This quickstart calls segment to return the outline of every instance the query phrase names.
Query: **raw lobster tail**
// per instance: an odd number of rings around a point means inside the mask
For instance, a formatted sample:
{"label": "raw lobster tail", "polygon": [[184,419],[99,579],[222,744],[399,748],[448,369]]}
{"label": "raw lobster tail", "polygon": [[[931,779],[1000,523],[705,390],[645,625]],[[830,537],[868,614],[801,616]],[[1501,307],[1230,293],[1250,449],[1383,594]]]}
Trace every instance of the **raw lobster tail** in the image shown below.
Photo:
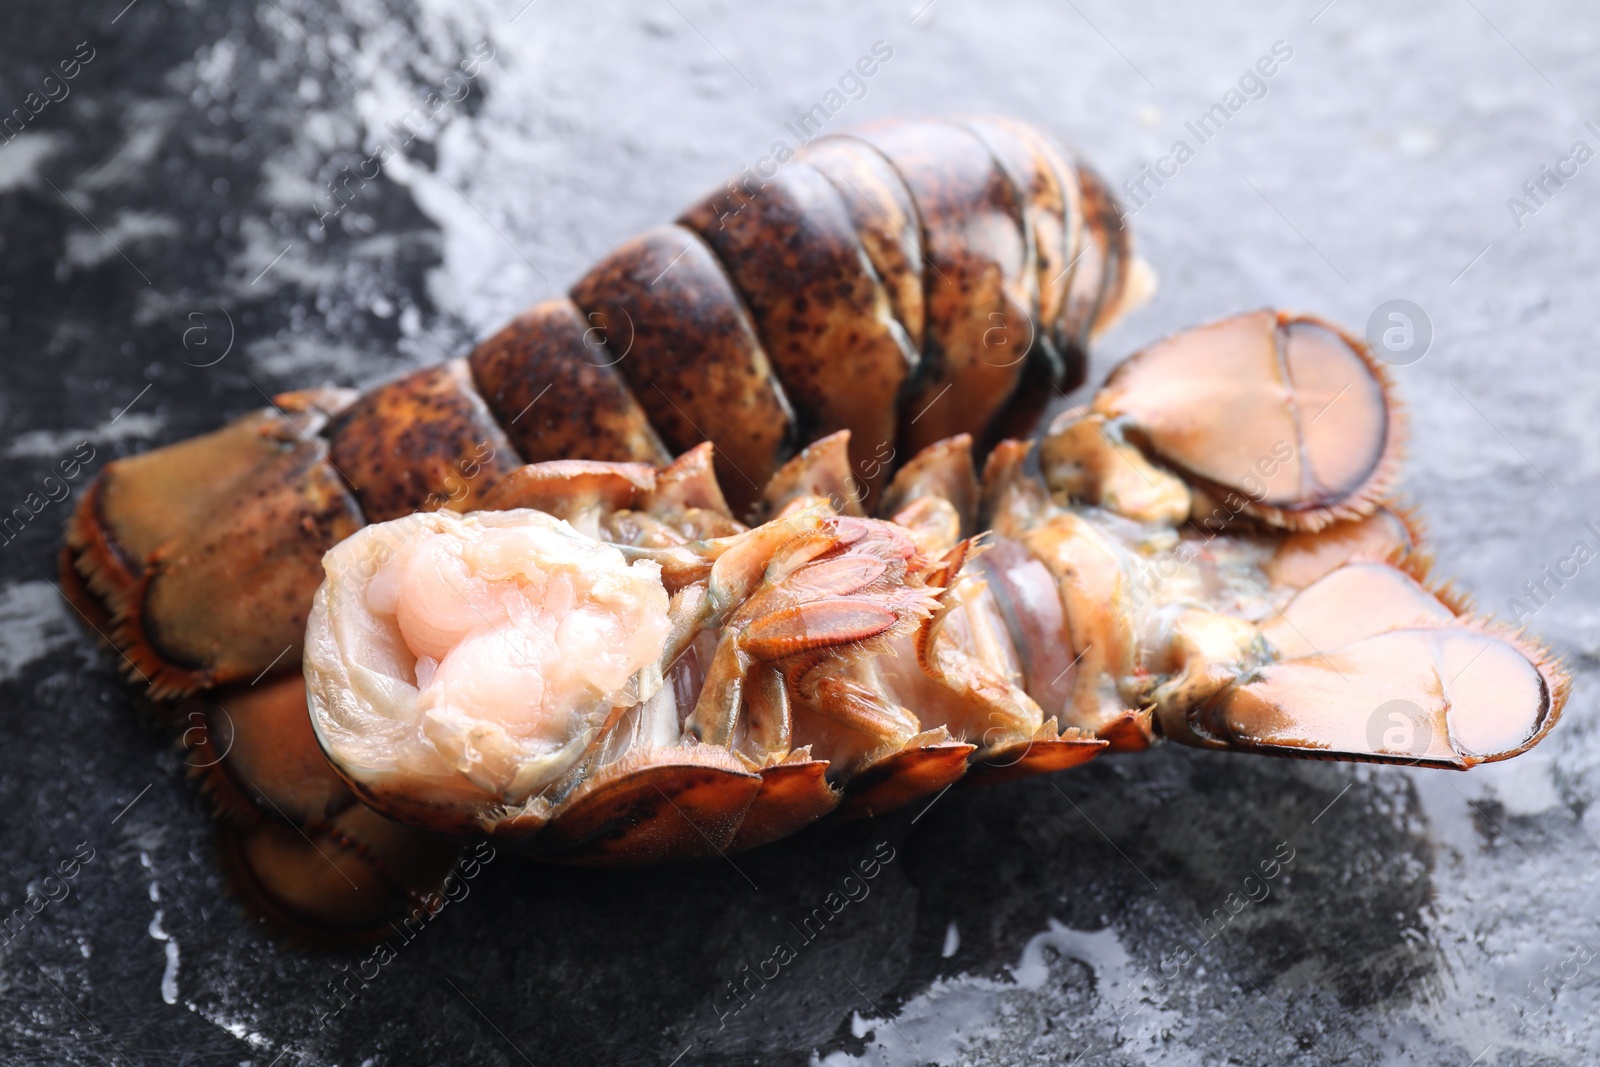
{"label": "raw lobster tail", "polygon": [[1551,728],[1566,697],[1566,674],[1536,645],[1429,589],[1417,525],[1389,499],[1403,430],[1388,382],[1361,343],[1319,320],[1261,310],[1178,334],[1128,358],[1089,405],[1057,417],[1033,457],[1025,436],[1052,395],[1079,383],[1090,339],[1150,289],[1111,199],[1094,175],[1030,126],[984,120],[890,125],[814,142],[769,180],[733,184],[606,257],[562,298],[537,305],[464,358],[413,373],[362,395],[330,388],[290,394],[212,434],[108,465],[74,511],[63,552],[64,588],[106,631],[155,699],[170,702],[192,765],[217,803],[233,885],[265,916],[298,930],[365,936],[408,908],[428,910],[460,839],[481,838],[563,863],[641,863],[754,847],[834,812],[869,816],[966,780],[997,782],[1171,739],[1203,747],[1463,768],[1523,752]]}

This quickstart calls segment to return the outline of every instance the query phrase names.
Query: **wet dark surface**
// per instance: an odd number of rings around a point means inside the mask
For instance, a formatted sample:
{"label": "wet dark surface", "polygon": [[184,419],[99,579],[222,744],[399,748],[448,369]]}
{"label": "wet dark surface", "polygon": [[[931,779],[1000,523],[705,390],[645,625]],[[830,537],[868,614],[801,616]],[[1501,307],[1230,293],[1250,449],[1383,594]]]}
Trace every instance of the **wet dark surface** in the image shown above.
{"label": "wet dark surface", "polygon": [[[54,4],[12,1],[0,13],[0,113],[21,106],[76,52],[78,76],[0,149],[0,506],[21,505],[63,459],[106,459],[208,429],[282,387],[364,383],[456,353],[638,229],[666,220],[740,164],[753,163],[879,39],[895,54],[832,121],[991,109],[1046,123],[1079,144],[1116,184],[1137,176],[1280,40],[1294,55],[1138,212],[1133,224],[1164,285],[1156,300],[1106,340],[1095,369],[1175,327],[1264,303],[1319,310],[1359,330],[1383,301],[1413,300],[1432,321],[1432,348],[1396,374],[1415,427],[1408,488],[1427,510],[1444,570],[1498,612],[1600,522],[1600,372],[1594,359],[1598,163],[1562,163],[1579,139],[1600,150],[1594,13],[1582,5],[1264,4],[1196,7],[827,4],[784,10],[663,0],[640,5],[330,2]],[[68,890],[0,945],[0,1062],[23,1064],[771,1063],[1578,1064],[1600,1059],[1599,744],[1593,727],[1597,580],[1587,565],[1529,619],[1576,668],[1566,721],[1529,757],[1465,775],[1294,763],[1167,749],[993,790],[953,790],[928,810],[817,830],[735,860],[630,875],[550,870],[499,859],[324,1026],[327,986],[368,955],[291,949],[243,917],[215,871],[207,806],[50,582],[67,500],[49,503],[0,553],[0,909],[9,914],[61,864],[80,860]],[[466,99],[442,112],[335,216],[324,186],[364,159],[484,39],[493,47]],[[861,860],[891,854],[868,889],[808,941],[798,928]],[[731,992],[783,942],[796,953],[774,980]],[[1231,910],[1246,874],[1269,869],[1270,896]],[[1533,200],[1519,188],[1547,164],[1570,175]]]}

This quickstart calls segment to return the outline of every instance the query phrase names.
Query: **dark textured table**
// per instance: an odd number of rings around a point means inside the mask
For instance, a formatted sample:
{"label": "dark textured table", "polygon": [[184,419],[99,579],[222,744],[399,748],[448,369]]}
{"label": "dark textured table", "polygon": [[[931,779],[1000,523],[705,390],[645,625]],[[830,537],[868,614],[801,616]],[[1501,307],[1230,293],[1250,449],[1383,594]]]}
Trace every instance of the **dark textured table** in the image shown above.
{"label": "dark textured table", "polygon": [[[1598,564],[1577,565],[1573,543],[1600,539],[1600,379],[1595,279],[1600,99],[1595,13],[1585,4],[1311,2],[1255,5],[981,4],[957,0],[763,7],[685,0],[603,5],[379,0],[99,0],[91,6],[7,0],[0,21],[0,332],[0,505],[39,511],[0,543],[0,912],[55,895],[0,943],[0,1060],[7,1064],[958,1064],[1577,1064],[1600,1058],[1600,744],[1594,728]],[[1118,185],[1157,165],[1133,224],[1163,283],[1157,299],[1105,340],[1096,369],[1170,329],[1262,303],[1319,310],[1360,329],[1384,301],[1412,300],[1432,325],[1427,354],[1395,371],[1413,420],[1408,490],[1427,509],[1442,566],[1492,610],[1518,597],[1578,675],[1566,720],[1534,754],[1467,774],[1282,762],[1169,748],[992,790],[954,790],[928,810],[817,830],[737,859],[632,874],[545,869],[498,857],[423,934],[375,971],[365,955],[286,948],[244,917],[215,871],[207,807],[53,585],[55,547],[73,496],[108,459],[196,433],[260,404],[262,392],[328,381],[360,385],[456,353],[534,299],[557,292],[592,259],[763,155],[879,40],[893,55],[829,120],[828,129],[889,115],[999,110],[1050,125],[1080,145]],[[1187,128],[1277,44],[1286,57],[1203,142]],[[809,940],[797,929],[861,860],[892,855],[861,893]],[[323,1026],[330,984],[350,967],[375,976]],[[465,99],[416,112],[464,60],[477,72]],[[731,994],[783,941],[797,954],[766,986]],[[1276,861],[1269,896],[1230,910],[1246,874]],[[1579,570],[1538,602],[1523,592],[1548,567]],[[1181,138],[1193,158],[1161,163]]]}

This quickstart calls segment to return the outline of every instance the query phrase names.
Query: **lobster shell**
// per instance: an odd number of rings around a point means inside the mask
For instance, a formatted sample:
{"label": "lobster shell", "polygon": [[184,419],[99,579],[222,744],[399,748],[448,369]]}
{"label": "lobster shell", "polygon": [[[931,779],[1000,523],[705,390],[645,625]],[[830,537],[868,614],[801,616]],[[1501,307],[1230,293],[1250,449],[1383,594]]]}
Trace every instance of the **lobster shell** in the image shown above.
{"label": "lobster shell", "polygon": [[[1023,440],[1051,396],[1082,381],[1089,341],[1150,289],[1105,185],[1040,131],[1005,119],[892,124],[815,142],[764,179],[747,175],[605,257],[563,297],[533,307],[468,355],[356,394],[331,388],[292,393],[212,434],[108,465],[80,501],[67,529],[63,589],[107,632],[154,699],[171,703],[192,770],[216,802],[231,884],[265,918],[319,936],[374,936],[399,914],[434,911],[458,849],[435,832],[571,863],[638,864],[740,850],[782,838],[824,815],[871,816],[965,780],[995,783],[1169,740],[1205,748],[1460,768],[1525,752],[1551,729],[1567,697],[1567,674],[1541,646],[1426,584],[1426,552],[1406,511],[1390,506],[1404,422],[1383,369],[1359,340],[1316,318],[1261,309],[1182,332],[1129,357],[1087,407],[1063,412],[1045,435],[1035,475]],[[357,604],[379,625],[366,569],[411,533],[538,523],[657,567],[668,618],[650,692],[586,702],[596,719],[498,781],[469,722],[456,762],[396,765],[370,753],[418,724],[359,717],[356,673],[385,698],[422,679],[378,672],[339,642]],[[1397,703],[1415,709],[1419,744],[1391,742],[1366,715]],[[1152,561],[1182,575],[1165,592]]]}

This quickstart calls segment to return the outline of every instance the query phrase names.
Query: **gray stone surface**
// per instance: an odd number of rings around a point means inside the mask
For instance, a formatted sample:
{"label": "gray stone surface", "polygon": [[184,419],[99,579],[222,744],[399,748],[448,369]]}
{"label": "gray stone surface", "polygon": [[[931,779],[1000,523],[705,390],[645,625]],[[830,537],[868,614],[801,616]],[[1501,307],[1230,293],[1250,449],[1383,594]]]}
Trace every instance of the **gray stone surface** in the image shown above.
{"label": "gray stone surface", "polygon": [[[1431,350],[1394,374],[1413,415],[1409,491],[1427,510],[1443,570],[1496,611],[1600,521],[1600,383],[1594,286],[1600,162],[1591,162],[1518,220],[1506,201],[1581,140],[1600,150],[1595,12],[1583,3],[1112,4],[839,3],[773,7],[680,0],[601,4],[352,0],[9,2],[0,15],[0,113],[21,105],[85,40],[95,56],[0,154],[0,506],[20,505],[48,468],[88,441],[94,462],[196,433],[260,403],[258,393],[328,380],[356,385],[454,353],[534,299],[557,291],[595,257],[761,155],[878,39],[895,54],[832,122],[961,111],[1003,111],[1053,126],[1120,184],[1183,137],[1198,151],[1134,217],[1141,244],[1164,279],[1158,298],[1105,341],[1096,370],[1167,330],[1263,303],[1316,309],[1360,329],[1381,302],[1411,299],[1432,322]],[[215,873],[206,805],[50,583],[66,501],[52,504],[0,553],[0,907],[7,913],[85,843],[70,891],[0,946],[0,1059],[6,1063],[499,1064],[1579,1064],[1600,1056],[1599,745],[1595,730],[1596,564],[1587,566],[1530,619],[1578,672],[1565,723],[1531,756],[1464,775],[1295,763],[1168,749],[990,791],[953,791],[924,814],[821,829],[739,859],[630,875],[550,870],[501,859],[324,1028],[319,995],[362,956],[282,946],[243,918]],[[320,187],[360,162],[483,39],[494,48],[472,89],[321,229]],[[740,1012],[723,1016],[729,983],[763,960],[882,841],[895,855],[877,879]],[[1294,55],[1204,146],[1184,130],[1279,40]],[[1294,850],[1265,900],[1248,905],[1211,939],[1199,924],[1280,848]],[[1528,989],[1548,977],[1550,1004]]]}

